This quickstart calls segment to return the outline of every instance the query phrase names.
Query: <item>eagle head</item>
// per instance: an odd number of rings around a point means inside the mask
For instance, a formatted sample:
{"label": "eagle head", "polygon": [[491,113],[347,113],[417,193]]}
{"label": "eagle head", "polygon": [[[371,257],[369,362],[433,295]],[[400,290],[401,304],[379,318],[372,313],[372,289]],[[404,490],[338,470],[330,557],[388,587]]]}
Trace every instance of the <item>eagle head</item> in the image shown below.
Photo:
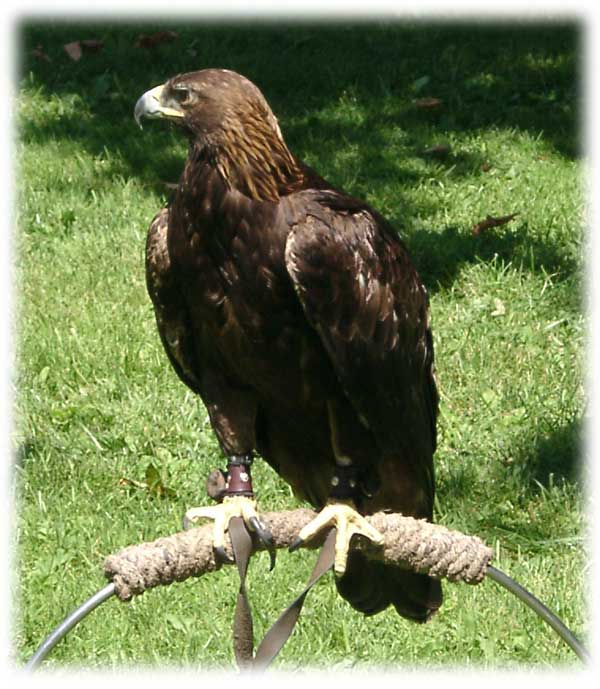
{"label": "eagle head", "polygon": [[262,93],[250,80],[232,71],[223,69],[206,69],[178,75],[144,93],[135,104],[134,117],[139,126],[143,117],[165,119],[183,128],[193,145],[206,150],[226,183],[257,199],[275,200],[288,189],[296,187],[302,175],[296,160],[286,147],[276,118]]}

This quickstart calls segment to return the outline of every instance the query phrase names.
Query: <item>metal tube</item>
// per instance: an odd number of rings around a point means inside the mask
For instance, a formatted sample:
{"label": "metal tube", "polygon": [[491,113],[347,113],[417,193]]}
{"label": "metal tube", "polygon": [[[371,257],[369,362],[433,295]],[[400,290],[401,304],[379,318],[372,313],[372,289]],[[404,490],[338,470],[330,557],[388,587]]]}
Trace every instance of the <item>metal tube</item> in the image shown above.
{"label": "metal tube", "polygon": [[485,574],[501,585],[516,596],[524,603],[537,613],[540,617],[554,629],[568,646],[575,652],[580,659],[584,661],[589,660],[589,654],[572,632],[565,626],[563,622],[532,594],[506,574],[489,564]]}
{"label": "metal tube", "polygon": [[27,670],[32,670],[38,667],[44,659],[66,634],[84,618],[97,607],[111,597],[115,592],[115,587],[114,583],[110,583],[91,597],[73,612],[46,638],[23,668]]}
{"label": "metal tube", "polygon": [[[589,654],[582,644],[557,616],[532,594],[506,574],[489,564],[485,574],[512,593],[541,617],[546,623],[550,625],[576,654],[583,661],[589,660]],[[42,643],[24,667],[27,671],[36,669],[51,651],[71,629],[97,607],[115,594],[115,583],[110,583],[91,597],[66,618]]]}

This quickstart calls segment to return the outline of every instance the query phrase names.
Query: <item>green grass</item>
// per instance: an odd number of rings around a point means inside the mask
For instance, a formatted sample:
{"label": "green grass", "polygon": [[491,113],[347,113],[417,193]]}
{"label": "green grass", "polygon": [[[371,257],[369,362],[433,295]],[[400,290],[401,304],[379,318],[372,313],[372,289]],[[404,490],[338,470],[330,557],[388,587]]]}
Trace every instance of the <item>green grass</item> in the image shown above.
{"label": "green grass", "polygon": [[[304,26],[107,26],[52,23],[23,26],[18,106],[18,227],[15,238],[19,295],[14,484],[17,500],[14,638],[16,662],[23,662],[64,615],[103,585],[102,558],[126,545],[174,532],[186,508],[204,501],[204,476],[223,462],[201,403],[177,381],[162,351],[144,281],[143,255],[146,227],[168,193],[163,183],[176,181],[186,146],[170,129],[151,125],[139,133],[131,115],[136,98],[177,71],[213,66],[233,68],[255,80],[271,102],[291,148],[333,182],[370,201],[394,222],[410,247],[430,291],[441,402],[437,477],[436,520],[480,537],[495,549],[495,564],[539,596],[584,640],[587,634],[585,512],[581,471],[580,437],[584,410],[583,367],[585,322],[582,312],[583,197],[578,132],[579,32],[577,26],[369,24]],[[491,581],[478,587],[444,584],[446,603],[430,625],[415,626],[389,611],[370,619],[358,615],[338,596],[329,578],[308,598],[299,626],[276,662],[278,667],[459,666],[493,668],[526,665],[541,667],[574,663],[574,656],[545,624]],[[227,567],[214,575],[149,592],[126,605],[113,600],[94,612],[55,649],[47,666],[232,666],[231,625],[237,584],[235,571]],[[263,553],[252,561],[248,588],[255,610],[257,639],[304,585],[315,553],[281,553],[273,574]],[[298,506],[288,487],[262,462],[256,463],[255,484],[264,510]],[[146,53],[134,46],[137,34],[159,28],[175,28],[179,40]],[[103,38],[104,49],[72,63],[61,45],[82,38]],[[471,227],[487,215],[519,214],[510,224],[473,237]],[[414,100],[439,96],[444,105],[433,113],[417,108]],[[451,154],[439,161],[422,153],[435,144],[450,144]],[[143,488],[149,466],[158,470],[159,482]],[[52,62],[34,59],[30,50],[40,44]]]}

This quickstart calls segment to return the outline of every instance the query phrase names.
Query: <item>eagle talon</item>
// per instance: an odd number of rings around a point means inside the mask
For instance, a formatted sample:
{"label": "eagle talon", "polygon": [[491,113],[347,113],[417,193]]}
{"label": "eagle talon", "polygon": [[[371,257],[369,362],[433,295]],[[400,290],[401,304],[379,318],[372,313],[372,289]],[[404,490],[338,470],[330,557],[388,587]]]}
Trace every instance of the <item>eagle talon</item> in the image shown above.
{"label": "eagle talon", "polygon": [[194,522],[193,518],[189,517],[187,513],[183,516],[182,523],[182,528],[185,532],[193,527],[193,522]]}
{"label": "eagle talon", "polygon": [[296,539],[289,545],[288,550],[290,552],[294,552],[300,548],[303,545],[304,541],[301,537],[296,537]]}
{"label": "eagle talon", "polygon": [[247,496],[231,495],[225,497],[219,505],[189,509],[183,517],[183,527],[187,530],[197,521],[201,519],[214,519],[213,542],[213,550],[218,561],[229,564],[234,564],[235,560],[230,557],[225,550],[225,534],[228,530],[230,521],[234,517],[240,517],[249,531],[255,532],[270,554],[270,569],[272,570],[275,564],[275,549],[272,535],[259,519],[256,513],[255,502],[253,498]]}
{"label": "eagle talon", "polygon": [[384,537],[365,520],[349,503],[330,501],[323,509],[311,522],[302,528],[297,538],[290,546],[288,550],[296,550],[303,542],[312,538],[321,531],[333,527],[337,530],[336,534],[334,571],[337,576],[342,576],[345,571],[352,538],[356,535],[363,536],[377,546],[382,546]]}
{"label": "eagle talon", "polygon": [[235,564],[235,560],[228,555],[223,546],[216,546],[213,548],[215,555],[216,561],[221,562],[225,564]]}
{"label": "eagle talon", "polygon": [[272,534],[256,516],[249,517],[249,523],[252,528],[269,553],[270,559],[270,563],[269,572],[274,569],[276,561],[276,552]]}

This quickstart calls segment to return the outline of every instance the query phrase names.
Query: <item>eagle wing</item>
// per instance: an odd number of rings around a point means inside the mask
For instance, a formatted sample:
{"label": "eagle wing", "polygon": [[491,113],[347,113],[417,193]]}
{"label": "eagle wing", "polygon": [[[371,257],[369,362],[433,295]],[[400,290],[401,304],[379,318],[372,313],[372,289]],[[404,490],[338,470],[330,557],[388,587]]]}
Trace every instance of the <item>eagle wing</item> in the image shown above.
{"label": "eagle wing", "polygon": [[181,380],[196,393],[200,393],[200,378],[193,339],[193,329],[190,324],[189,316],[172,267],[167,244],[167,239],[169,224],[169,210],[166,206],[153,218],[148,231],[146,246],[146,279],[147,289],[153,304],[158,329],[163,346],[174,369]]}
{"label": "eagle wing", "polygon": [[384,457],[409,463],[419,491],[424,493],[423,516],[431,517],[434,489],[432,457],[435,449],[438,397],[433,368],[433,344],[428,319],[428,297],[405,247],[389,224],[373,210],[337,192],[318,191],[305,205],[306,211],[300,220],[293,223],[286,245],[286,265],[307,318],[319,334],[341,384],[362,422],[371,429]]}

